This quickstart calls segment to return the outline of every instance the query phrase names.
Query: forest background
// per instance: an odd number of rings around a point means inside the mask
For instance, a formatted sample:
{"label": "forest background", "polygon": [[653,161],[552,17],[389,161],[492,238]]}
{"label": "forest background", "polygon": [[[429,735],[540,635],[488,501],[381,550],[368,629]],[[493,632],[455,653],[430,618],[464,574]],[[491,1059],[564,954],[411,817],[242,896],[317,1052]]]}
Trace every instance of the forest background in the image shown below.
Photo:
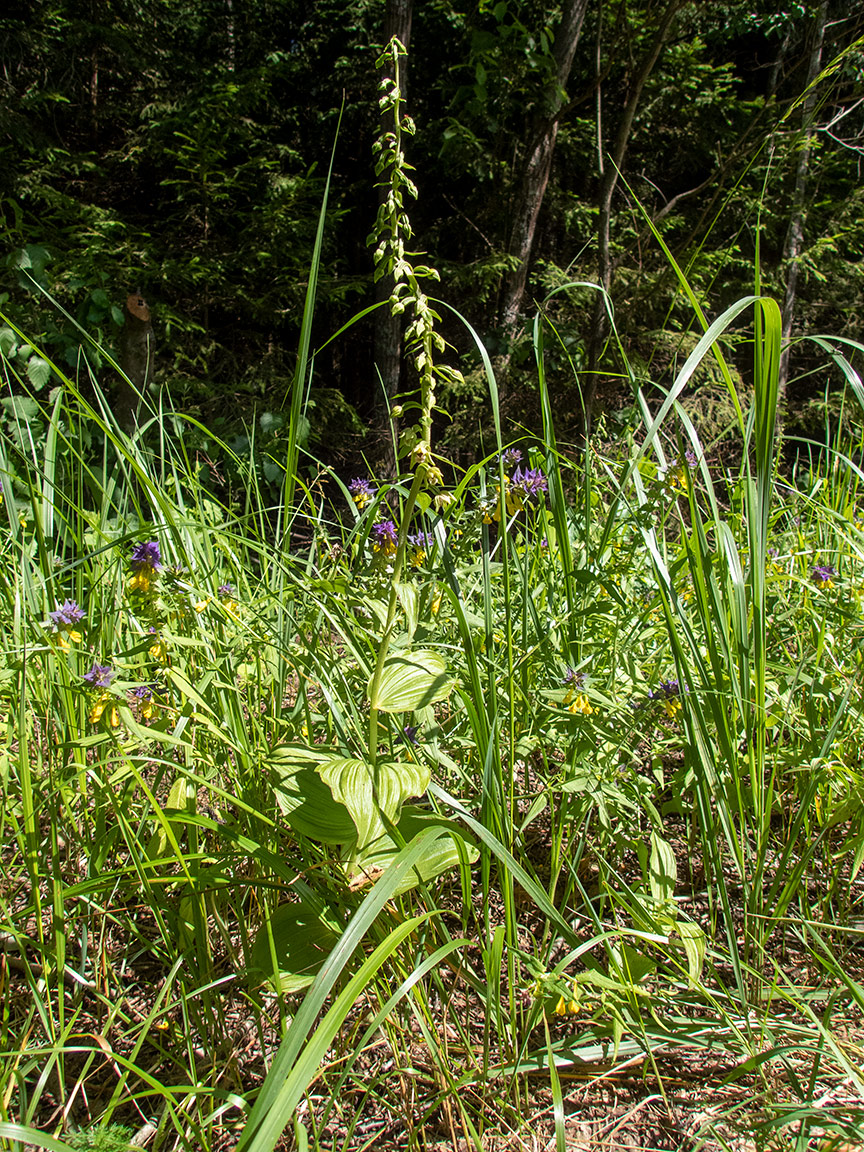
{"label": "forest background", "polygon": [[[313,348],[376,297],[367,238],[375,218],[376,56],[393,33],[411,48],[403,84],[417,131],[408,148],[421,195],[411,217],[417,247],[428,252],[443,275],[442,295],[467,317],[508,373],[505,395],[509,417],[530,422],[536,405],[525,321],[552,289],[578,280],[608,287],[631,364],[648,380],[667,381],[695,343],[690,310],[637,205],[641,204],[694,285],[716,312],[751,289],[758,231],[764,289],[782,304],[785,336],[803,331],[861,337],[864,119],[860,12],[850,0],[775,5],[763,2],[481,0],[461,7],[450,0],[318,0],[29,0],[8,5],[0,21],[0,203],[6,267],[0,300],[57,363],[76,370],[85,355],[105,383],[100,354],[83,342],[74,320],[123,360],[123,332],[136,323],[123,302],[140,292],[153,318],[149,382],[169,387],[174,405],[243,452],[253,435],[264,482],[279,483],[279,441],[287,436],[288,394],[324,182],[342,108],[322,260]],[[399,391],[399,326],[380,309],[317,356],[303,432],[312,451],[342,466],[381,455],[384,395]],[[602,304],[594,289],[569,287],[548,306],[561,338],[547,369],[563,436],[578,432],[595,392],[611,433],[632,409],[632,388],[619,385]],[[442,430],[453,451],[472,451],[482,420],[484,386],[464,332],[451,317],[444,333],[458,345],[466,380],[440,399],[453,422]],[[808,428],[808,403],[821,400],[825,379],[793,353],[789,419]],[[722,389],[702,374],[701,419],[723,423]],[[48,386],[48,367],[32,355],[30,383]],[[60,300],[68,319],[49,306],[40,288]],[[8,400],[3,419],[21,418]],[[217,450],[201,432],[200,451]],[[568,357],[583,379],[577,389]]]}

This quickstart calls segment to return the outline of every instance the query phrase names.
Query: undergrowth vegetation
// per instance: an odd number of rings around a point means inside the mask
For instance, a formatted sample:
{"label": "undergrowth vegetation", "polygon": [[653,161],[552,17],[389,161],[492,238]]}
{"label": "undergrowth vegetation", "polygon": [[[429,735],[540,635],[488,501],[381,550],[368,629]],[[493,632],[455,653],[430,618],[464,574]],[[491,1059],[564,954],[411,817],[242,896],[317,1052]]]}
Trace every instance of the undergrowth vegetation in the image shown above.
{"label": "undergrowth vegetation", "polygon": [[[864,478],[859,419],[845,420],[846,439],[781,470],[777,435],[780,310],[757,291],[710,322],[691,293],[700,337],[657,408],[630,374],[640,425],[615,443],[558,444],[543,368],[556,330],[540,313],[532,333],[544,435],[524,438],[501,427],[493,367],[483,351],[494,432],[486,454],[454,478],[431,441],[436,386],[460,379],[446,360],[428,267],[410,265],[404,199],[413,193],[399,136],[410,131],[395,85],[382,92],[395,124],[379,147],[379,173],[391,190],[376,226],[377,267],[396,282],[390,304],[405,312],[418,392],[401,400],[397,477],[339,476],[301,456],[292,434],[276,505],[261,491],[254,466],[222,446],[242,484],[229,491],[191,450],[195,423],[169,407],[143,408],[133,436],[118,428],[96,382],[57,374],[50,404],[33,398],[9,356],[0,470],[5,521],[0,538],[2,781],[0,1136],[6,1147],[191,1149],[370,1148],[567,1146],[579,1086],[635,1069],[667,1114],[683,1068],[711,1101],[672,1146],[765,1147],[854,1147],[864,1132],[862,909],[864,846]],[[685,405],[692,376],[706,365],[724,383],[734,421],[723,455],[703,443]],[[864,401],[852,341],[817,340],[851,410]],[[312,275],[291,408],[292,429],[302,416],[314,290]],[[724,357],[724,336],[751,324],[747,391]],[[8,319],[8,346],[26,340]]]}

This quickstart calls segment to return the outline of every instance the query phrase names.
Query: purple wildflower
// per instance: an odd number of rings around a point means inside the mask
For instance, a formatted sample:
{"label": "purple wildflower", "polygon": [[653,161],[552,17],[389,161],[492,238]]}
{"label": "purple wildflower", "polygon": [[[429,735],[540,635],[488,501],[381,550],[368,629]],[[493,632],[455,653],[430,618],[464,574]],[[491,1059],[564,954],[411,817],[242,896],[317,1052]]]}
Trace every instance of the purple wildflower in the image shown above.
{"label": "purple wildflower", "polygon": [[419,726],[404,725],[400,739],[402,742],[407,744],[418,745],[419,741],[417,737],[419,730]]}
{"label": "purple wildflower", "polygon": [[362,511],[374,498],[376,491],[365,478],[355,478],[349,485],[349,491],[356,506]]}
{"label": "purple wildflower", "polygon": [[675,718],[682,707],[681,696],[683,692],[687,692],[686,688],[682,689],[678,680],[674,678],[666,681],[660,681],[655,689],[648,691],[648,701],[660,701],[667,717],[671,719]]}
{"label": "purple wildflower", "polygon": [[153,688],[148,685],[141,685],[131,690],[131,695],[138,700],[145,701],[151,700],[153,696]]}
{"label": "purple wildflower", "polygon": [[133,551],[130,561],[133,568],[138,571],[145,569],[149,569],[154,572],[160,571],[163,567],[160,549],[157,541],[148,541],[137,545]]}
{"label": "purple wildflower", "polygon": [[511,481],[512,488],[520,490],[526,498],[530,499],[548,491],[548,483],[541,469],[523,469],[519,467],[513,474]]}
{"label": "purple wildflower", "polygon": [[217,595],[223,598],[234,598],[236,595],[236,589],[234,585],[229,582],[221,585],[217,588]]}
{"label": "purple wildflower", "polygon": [[836,575],[835,569],[829,565],[816,565],[811,572],[811,578],[818,588],[829,588],[833,587],[833,579]]}
{"label": "purple wildflower", "polygon": [[585,682],[585,673],[576,671],[572,667],[568,666],[564,678],[564,684],[574,688],[581,688]]}
{"label": "purple wildflower", "polygon": [[432,547],[434,543],[434,538],[432,534],[427,532],[422,532],[415,534],[411,534],[406,538],[409,544],[416,548],[423,549],[427,549]]}
{"label": "purple wildflower", "polygon": [[58,631],[71,629],[85,618],[85,613],[75,601],[68,599],[54,611],[49,613],[49,617]]}
{"label": "purple wildflower", "polygon": [[667,699],[676,697],[681,694],[681,690],[678,678],[659,682],[656,689],[649,690],[648,695],[648,699]]}
{"label": "purple wildflower", "polygon": [[93,687],[100,688],[108,688],[116,674],[110,665],[101,665],[94,663],[90,670],[82,678]]}
{"label": "purple wildflower", "polygon": [[397,546],[398,537],[397,528],[392,520],[377,522],[372,528],[373,546],[375,550],[389,556],[395,554]]}
{"label": "purple wildflower", "polygon": [[508,469],[520,463],[522,458],[522,452],[517,448],[507,448],[501,453],[499,458],[505,469]]}

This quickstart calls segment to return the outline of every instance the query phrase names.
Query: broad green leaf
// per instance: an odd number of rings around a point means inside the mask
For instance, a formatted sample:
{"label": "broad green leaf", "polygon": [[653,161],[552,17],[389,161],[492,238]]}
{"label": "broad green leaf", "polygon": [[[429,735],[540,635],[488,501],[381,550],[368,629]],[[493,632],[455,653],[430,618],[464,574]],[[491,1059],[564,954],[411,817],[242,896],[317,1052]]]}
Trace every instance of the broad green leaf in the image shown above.
{"label": "broad green leaf", "polygon": [[379,840],[387,831],[383,817],[394,823],[398,821],[402,804],[408,797],[421,795],[427,788],[431,773],[427,767],[411,762],[378,761],[374,767],[361,760],[342,758],[333,758],[319,765],[318,772],[322,779],[329,787],[335,800],[345,805],[356,826],[356,854],[362,856],[370,844]]}
{"label": "broad green leaf", "polygon": [[39,403],[31,397],[17,395],[10,397],[4,397],[0,402],[7,411],[11,419],[18,420],[26,423],[39,416]]}
{"label": "broad green leaf", "polygon": [[[457,868],[463,858],[472,864],[479,855],[478,849],[466,840],[463,830],[454,822],[412,806],[405,806],[396,826],[400,837],[407,845],[421,832],[430,827],[445,828],[449,834],[428,843],[413,870],[405,875],[394,891],[394,895],[407,891],[421,883],[430,881],[445,872]],[[361,858],[352,861],[349,874],[353,887],[358,888],[375,881],[384,873],[402,849],[389,834],[385,833],[367,847]]]}
{"label": "broad green leaf", "polygon": [[[300,901],[280,906],[258,932],[250,954],[249,972],[253,979],[269,981],[286,993],[293,993],[311,984],[317,972],[338,941],[338,933],[331,924],[327,923],[321,911],[307,902]],[[276,973],[273,965],[275,953]],[[271,953],[271,933],[273,950]]]}
{"label": "broad green leaf", "polygon": [[[179,776],[174,782],[169,792],[163,811],[169,810],[194,811],[195,805],[195,785],[184,776]],[[145,853],[148,860],[157,860],[164,856],[168,848],[168,838],[165,822],[160,820],[145,849]]]}
{"label": "broad green leaf", "polygon": [[354,841],[357,835],[357,829],[347,808],[335,798],[331,790],[316,772],[316,764],[332,758],[300,745],[284,745],[274,750],[265,762],[277,778],[274,787],[277,803],[285,818],[294,831],[322,843],[342,844]]}
{"label": "broad green leaf", "polygon": [[452,681],[447,678],[445,661],[437,653],[429,651],[419,651],[414,653],[393,655],[385,663],[376,698],[372,700],[372,680],[370,679],[368,691],[370,702],[382,712],[392,713],[416,710],[446,698],[452,690]]}
{"label": "broad green leaf", "polygon": [[26,369],[27,375],[36,390],[40,390],[47,384],[50,379],[52,370],[49,362],[37,355],[31,355],[27,362]]}

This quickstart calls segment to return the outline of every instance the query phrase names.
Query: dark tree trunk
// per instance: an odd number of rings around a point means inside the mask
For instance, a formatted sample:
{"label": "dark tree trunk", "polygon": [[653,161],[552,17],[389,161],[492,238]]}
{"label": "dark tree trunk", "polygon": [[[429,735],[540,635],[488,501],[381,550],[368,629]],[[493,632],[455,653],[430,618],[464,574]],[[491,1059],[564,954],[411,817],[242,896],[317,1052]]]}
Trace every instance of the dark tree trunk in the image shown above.
{"label": "dark tree trunk", "polygon": [[[800,256],[804,240],[805,205],[816,99],[816,91],[809,91],[802,104],[802,117],[803,135],[796,167],[796,176],[790,221],[784,245],[783,261],[788,271],[782,314],[782,350],[779,369],[779,390],[781,402],[785,397],[789,368],[789,342],[793,326]],[[827,0],[823,0],[815,14],[806,85],[808,90],[821,69],[827,8]]]}
{"label": "dark tree trunk", "polygon": [[[670,0],[662,16],[648,50],[639,65],[630,87],[628,98],[618,125],[608,163],[604,161],[602,139],[598,131],[598,164],[601,176],[601,190],[598,225],[598,282],[607,294],[611,288],[613,268],[610,249],[610,231],[612,203],[630,138],[634,119],[645,85],[669,38],[675,18],[689,0]],[[582,382],[583,430],[586,436],[590,433],[592,414],[599,380],[598,363],[610,331],[609,320],[604,296],[599,293],[594,311],[586,358],[587,363]]]}
{"label": "dark tree trunk", "polygon": [[513,210],[513,221],[508,251],[518,262],[505,280],[500,309],[500,320],[505,337],[512,339],[517,327],[525,292],[528,271],[539,217],[550,175],[565,87],[568,81],[587,6],[589,0],[566,0],[553,47],[554,73],[530,133],[525,167]]}
{"label": "dark tree trunk", "polygon": [[122,373],[117,389],[114,405],[114,414],[119,424],[129,433],[135,430],[141,397],[152,375],[153,345],[153,332],[150,310],[145,300],[138,290],[127,296],[124,308],[124,324],[120,335],[117,361]]}
{"label": "dark tree trunk", "polygon": [[[373,406],[375,426],[382,436],[381,457],[386,468],[392,471],[395,467],[389,427],[389,408],[400,389],[402,366],[402,342],[403,320],[401,316],[393,316],[386,304],[375,311],[374,348],[376,376],[373,382],[374,393]],[[408,51],[410,46],[413,10],[413,0],[387,0],[384,27],[384,45],[389,44],[394,35]],[[376,286],[376,302],[381,303],[389,299],[393,286],[390,276],[380,279]],[[408,85],[409,57],[401,57],[399,68],[400,87],[403,100],[407,98]],[[388,113],[382,120],[382,131],[392,130],[392,114]],[[383,187],[379,189],[379,205],[386,197],[387,189]],[[383,69],[382,77],[394,79],[390,69]]]}

